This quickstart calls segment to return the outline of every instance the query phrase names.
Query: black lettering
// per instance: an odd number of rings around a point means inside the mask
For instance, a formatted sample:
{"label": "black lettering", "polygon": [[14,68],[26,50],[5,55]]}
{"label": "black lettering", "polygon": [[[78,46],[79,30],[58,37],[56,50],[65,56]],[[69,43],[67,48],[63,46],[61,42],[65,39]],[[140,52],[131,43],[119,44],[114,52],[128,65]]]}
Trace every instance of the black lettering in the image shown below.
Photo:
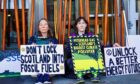
{"label": "black lettering", "polygon": [[34,46],[27,47],[29,46],[26,47],[26,52],[27,54],[31,54],[36,53],[36,47]]}
{"label": "black lettering", "polygon": [[59,64],[56,64],[56,72],[57,72],[61,71],[59,69]]}
{"label": "black lettering", "polygon": [[114,63],[112,59],[110,58],[109,62],[109,66],[111,66],[112,63],[114,66]]}
{"label": "black lettering", "polygon": [[135,47],[131,50],[133,51],[133,55],[137,55],[136,50],[135,52],[136,47]]}

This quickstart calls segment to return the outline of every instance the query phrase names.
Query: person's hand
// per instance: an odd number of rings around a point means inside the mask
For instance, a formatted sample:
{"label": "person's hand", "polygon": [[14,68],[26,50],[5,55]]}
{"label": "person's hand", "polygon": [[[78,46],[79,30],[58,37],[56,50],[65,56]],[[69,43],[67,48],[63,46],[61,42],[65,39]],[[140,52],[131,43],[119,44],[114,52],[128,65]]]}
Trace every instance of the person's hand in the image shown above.
{"label": "person's hand", "polygon": [[54,44],[51,42],[48,44],[52,46]]}
{"label": "person's hand", "polygon": [[38,45],[36,43],[32,43],[32,45]]}
{"label": "person's hand", "polygon": [[114,43],[113,46],[114,47],[121,47],[118,43]]}
{"label": "person's hand", "polygon": [[53,44],[51,41],[49,44]]}

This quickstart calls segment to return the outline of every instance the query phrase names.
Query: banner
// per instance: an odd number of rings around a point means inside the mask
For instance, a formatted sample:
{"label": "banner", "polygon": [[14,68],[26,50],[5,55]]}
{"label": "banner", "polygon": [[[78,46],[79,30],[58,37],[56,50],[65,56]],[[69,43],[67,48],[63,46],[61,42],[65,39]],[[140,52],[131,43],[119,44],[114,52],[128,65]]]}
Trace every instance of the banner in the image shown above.
{"label": "banner", "polygon": [[137,52],[137,48],[135,47],[117,47],[113,48],[106,48],[104,49],[105,57],[106,73],[107,76],[122,75],[132,74],[136,74],[140,73],[140,52]]}
{"label": "banner", "polygon": [[137,38],[140,38],[140,35],[128,35],[127,37],[126,46],[138,46],[136,47],[140,49],[140,47],[138,47],[140,42],[140,39]]}
{"label": "banner", "polygon": [[38,73],[45,74],[43,73],[52,74],[64,74],[64,58],[63,45],[56,45],[50,44],[52,45],[21,45],[20,49],[21,57],[21,75],[34,75]]}
{"label": "banner", "polygon": [[70,45],[73,58],[74,67],[75,73],[87,73],[96,72],[103,71],[104,69],[103,59],[101,51],[100,43],[98,37],[99,36],[74,36],[69,38],[70,41]]}
{"label": "banner", "polygon": [[21,64],[20,59],[20,55],[19,50],[1,50],[0,53],[0,77],[7,77],[20,76],[20,62]]}

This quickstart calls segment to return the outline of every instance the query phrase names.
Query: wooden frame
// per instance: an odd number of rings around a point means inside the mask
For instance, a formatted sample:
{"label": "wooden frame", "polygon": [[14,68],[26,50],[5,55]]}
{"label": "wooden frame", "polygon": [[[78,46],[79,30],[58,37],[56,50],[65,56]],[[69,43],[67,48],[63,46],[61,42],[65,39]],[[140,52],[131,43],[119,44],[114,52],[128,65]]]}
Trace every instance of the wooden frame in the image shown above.
{"label": "wooden frame", "polygon": [[31,12],[30,25],[30,38],[33,34],[34,22],[34,10],[35,0],[32,0],[31,3],[32,3],[31,6]]}
{"label": "wooden frame", "polygon": [[7,14],[6,9],[7,4],[6,6],[7,0],[4,0],[3,5],[4,10],[3,21],[3,26],[2,39],[2,50],[5,50],[6,43],[5,45],[6,39],[5,40],[6,37],[6,16],[7,15],[6,12]]}
{"label": "wooden frame", "polygon": [[17,37],[18,48],[20,48],[20,38],[19,25],[19,17],[18,13],[17,0],[14,0],[14,5],[15,13],[16,25]]}
{"label": "wooden frame", "polygon": [[26,30],[25,17],[25,5],[24,7],[25,3],[24,1],[26,0],[22,0],[22,30],[23,34],[22,32],[23,40],[23,44],[26,44]]}

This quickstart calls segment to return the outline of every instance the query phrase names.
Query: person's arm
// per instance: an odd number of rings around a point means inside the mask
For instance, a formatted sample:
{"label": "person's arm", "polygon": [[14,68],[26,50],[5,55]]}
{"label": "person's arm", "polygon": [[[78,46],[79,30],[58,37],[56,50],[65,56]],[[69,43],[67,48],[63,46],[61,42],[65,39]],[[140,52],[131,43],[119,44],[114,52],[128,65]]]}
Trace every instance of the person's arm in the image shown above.
{"label": "person's arm", "polygon": [[58,44],[58,40],[55,38],[51,38],[50,44]]}
{"label": "person's arm", "polygon": [[[72,58],[71,50],[70,43],[70,39],[68,38],[65,44],[64,50],[65,50],[67,58]],[[71,33],[70,36],[72,37],[77,36],[75,33]]]}
{"label": "person's arm", "polygon": [[68,39],[66,43],[64,49],[65,47],[65,50],[67,58],[71,58],[72,57],[71,52],[70,44],[69,39]]}

